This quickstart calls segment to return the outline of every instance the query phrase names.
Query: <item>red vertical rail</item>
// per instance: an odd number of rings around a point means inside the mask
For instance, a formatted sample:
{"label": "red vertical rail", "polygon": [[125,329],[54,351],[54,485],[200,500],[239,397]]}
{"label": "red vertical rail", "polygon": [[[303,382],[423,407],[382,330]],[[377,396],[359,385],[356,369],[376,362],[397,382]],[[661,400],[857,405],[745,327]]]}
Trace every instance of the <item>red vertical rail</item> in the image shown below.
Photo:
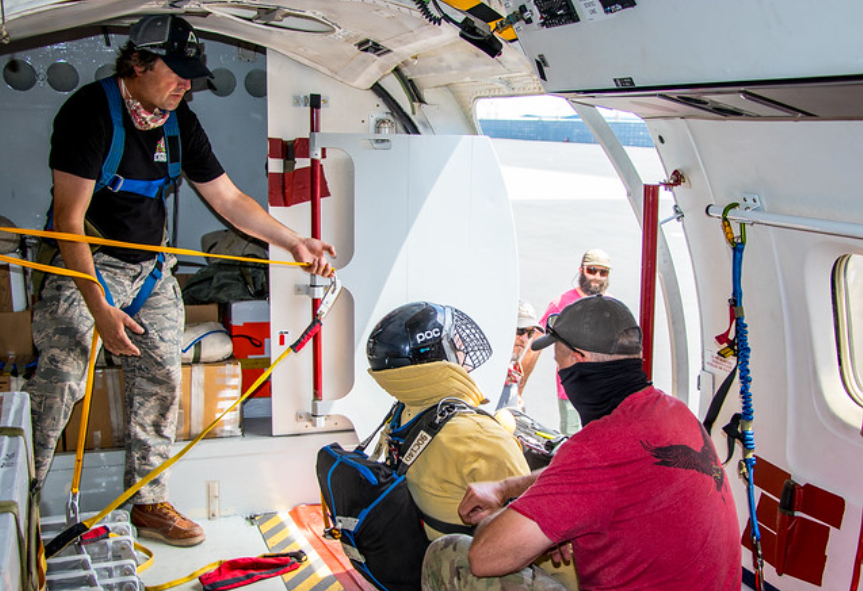
{"label": "red vertical rail", "polygon": [[[311,237],[321,240],[321,184],[322,169],[320,149],[315,142],[314,149],[310,151],[310,157],[311,175],[310,179],[311,199]],[[313,358],[313,399],[319,401],[323,400],[322,373],[322,347],[321,330],[313,338],[312,346]],[[320,132],[321,95],[317,94],[310,94],[310,133]],[[321,301],[321,297],[312,297],[312,312],[313,318],[317,314]],[[312,285],[316,285],[316,279],[312,275]]]}
{"label": "red vertical rail", "polygon": [[653,347],[654,341],[654,319],[657,267],[656,260],[659,225],[658,220],[659,196],[660,185],[650,185],[646,184],[643,189],[642,257],[641,280],[640,323],[643,335],[643,367],[648,379],[652,380]]}

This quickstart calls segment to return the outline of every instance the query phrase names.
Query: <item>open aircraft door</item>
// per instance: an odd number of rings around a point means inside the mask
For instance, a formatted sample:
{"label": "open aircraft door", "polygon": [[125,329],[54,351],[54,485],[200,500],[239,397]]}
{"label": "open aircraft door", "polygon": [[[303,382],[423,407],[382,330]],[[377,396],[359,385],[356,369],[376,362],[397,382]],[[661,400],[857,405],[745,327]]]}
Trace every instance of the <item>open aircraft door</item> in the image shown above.
{"label": "open aircraft door", "polygon": [[[407,302],[425,300],[454,305],[468,314],[482,327],[494,349],[492,359],[472,374],[488,397],[496,397],[503,384],[515,325],[518,293],[517,256],[512,214],[499,163],[489,138],[480,136],[373,135],[316,133],[310,138],[311,152],[324,148],[323,169],[330,195],[322,200],[322,236],[334,243],[339,252],[335,265],[344,288],[323,329],[323,402],[312,403],[312,356],[297,356],[276,367],[272,379],[273,434],[297,434],[311,431],[355,428],[360,439],[376,426],[394,400],[367,375],[366,342],[372,328],[387,312]],[[306,326],[311,313],[308,291],[310,276],[292,269],[271,271],[271,338],[273,358],[293,340],[279,335],[281,327]],[[305,202],[288,207],[270,207],[274,217],[303,233],[309,228],[310,204]],[[274,252],[271,257],[288,257],[287,253]]]}

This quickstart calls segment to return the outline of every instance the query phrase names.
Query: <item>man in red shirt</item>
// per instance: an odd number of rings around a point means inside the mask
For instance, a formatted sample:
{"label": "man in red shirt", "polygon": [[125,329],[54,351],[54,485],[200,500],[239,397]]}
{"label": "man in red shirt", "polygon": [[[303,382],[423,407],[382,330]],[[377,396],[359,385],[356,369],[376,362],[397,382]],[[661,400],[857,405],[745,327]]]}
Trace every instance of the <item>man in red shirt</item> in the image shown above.
{"label": "man in red shirt", "polygon": [[634,590],[638,589],[739,591],[741,584],[741,557],[739,524],[729,484],[711,440],[699,422],[683,403],[651,386],[641,367],[641,331],[629,310],[619,301],[599,295],[582,298],[548,320],[545,334],[532,344],[536,350],[553,344],[563,386],[586,426],[562,446],[547,469],[524,477],[470,486],[458,510],[465,523],[479,524],[474,538],[446,536],[428,550],[423,569],[424,589],[562,589],[531,563],[544,552],[557,548],[563,560],[575,560],[581,590]]}

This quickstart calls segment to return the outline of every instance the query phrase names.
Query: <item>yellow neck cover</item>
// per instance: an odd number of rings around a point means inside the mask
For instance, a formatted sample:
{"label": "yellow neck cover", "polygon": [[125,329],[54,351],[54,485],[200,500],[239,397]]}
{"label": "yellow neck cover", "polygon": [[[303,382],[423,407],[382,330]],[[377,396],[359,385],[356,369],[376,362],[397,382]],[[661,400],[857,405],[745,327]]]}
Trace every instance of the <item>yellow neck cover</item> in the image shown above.
{"label": "yellow neck cover", "polygon": [[455,397],[475,406],[487,401],[475,382],[461,366],[450,362],[442,361],[387,370],[374,371],[369,369],[369,374],[376,380],[378,384],[392,396],[409,407],[418,407],[422,409],[432,405],[447,397]]}

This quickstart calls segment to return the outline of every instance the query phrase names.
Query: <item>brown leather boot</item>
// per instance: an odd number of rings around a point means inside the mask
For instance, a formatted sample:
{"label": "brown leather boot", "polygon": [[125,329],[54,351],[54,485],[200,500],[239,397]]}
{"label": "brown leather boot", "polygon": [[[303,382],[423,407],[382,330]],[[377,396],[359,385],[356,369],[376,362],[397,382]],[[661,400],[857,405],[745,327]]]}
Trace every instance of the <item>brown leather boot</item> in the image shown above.
{"label": "brown leather boot", "polygon": [[136,528],[140,537],[156,539],[175,546],[191,546],[201,543],[206,538],[201,527],[180,513],[168,502],[161,503],[134,505],[131,511],[131,522]]}

